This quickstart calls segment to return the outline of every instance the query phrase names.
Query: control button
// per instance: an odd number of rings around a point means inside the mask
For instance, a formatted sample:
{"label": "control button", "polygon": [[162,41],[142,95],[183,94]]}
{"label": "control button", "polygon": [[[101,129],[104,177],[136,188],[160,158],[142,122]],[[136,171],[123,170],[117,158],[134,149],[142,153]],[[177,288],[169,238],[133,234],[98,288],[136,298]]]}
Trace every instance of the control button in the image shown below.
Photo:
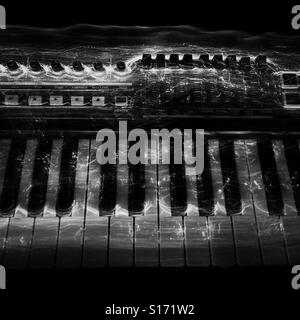
{"label": "control button", "polygon": [[126,67],[125,63],[123,61],[119,61],[118,63],[117,61],[116,67],[118,71],[125,71]]}
{"label": "control button", "polygon": [[156,59],[156,67],[159,68],[165,68],[166,65],[165,56],[164,54],[157,54]]}
{"label": "control button", "polygon": [[300,108],[300,98],[299,93],[293,92],[288,92],[283,94],[284,107],[289,107]]}
{"label": "control button", "polygon": [[9,60],[7,63],[7,68],[11,71],[15,71],[19,69],[19,67],[15,60]]}
{"label": "control button", "polygon": [[39,72],[42,71],[42,67],[40,63],[37,61],[31,61],[29,65],[30,65],[31,70],[35,72]]}
{"label": "control button", "polygon": [[152,61],[151,54],[143,54],[141,62],[141,66],[146,68],[150,68],[152,64]]}
{"label": "control button", "polygon": [[297,74],[295,73],[283,73],[282,76],[283,87],[293,88],[297,88],[298,86]]}
{"label": "control button", "polygon": [[83,106],[84,104],[84,96],[71,96],[71,105],[74,106]]}
{"label": "control button", "polygon": [[103,71],[104,70],[103,65],[101,61],[98,61],[94,63],[94,69],[97,71]]}
{"label": "control button", "polygon": [[84,68],[81,62],[79,61],[74,61],[73,64],[73,68],[76,72],[80,72],[84,70]]}
{"label": "control button", "polygon": [[50,100],[49,102],[51,106],[62,106],[63,104],[63,96],[53,95],[50,96]]}
{"label": "control button", "polygon": [[169,66],[174,67],[178,66],[179,64],[179,55],[177,54],[170,54],[169,61]]}
{"label": "control button", "polygon": [[36,96],[29,96],[28,101],[29,106],[41,106],[42,104],[42,96],[34,95]]}
{"label": "control button", "polygon": [[61,72],[65,69],[64,68],[60,62],[58,61],[54,61],[51,63],[51,67],[54,72]]}
{"label": "control button", "polygon": [[19,105],[19,96],[17,95],[5,95],[5,99],[4,101],[5,105]]}
{"label": "control button", "polygon": [[184,54],[182,60],[181,59],[181,64],[185,66],[192,66],[193,64],[193,58],[192,54]]}
{"label": "control button", "polygon": [[127,107],[128,105],[128,100],[127,96],[116,96],[115,99],[115,106],[120,107]]}
{"label": "control button", "polygon": [[103,96],[93,96],[92,99],[92,105],[95,106],[105,106],[105,97]]}

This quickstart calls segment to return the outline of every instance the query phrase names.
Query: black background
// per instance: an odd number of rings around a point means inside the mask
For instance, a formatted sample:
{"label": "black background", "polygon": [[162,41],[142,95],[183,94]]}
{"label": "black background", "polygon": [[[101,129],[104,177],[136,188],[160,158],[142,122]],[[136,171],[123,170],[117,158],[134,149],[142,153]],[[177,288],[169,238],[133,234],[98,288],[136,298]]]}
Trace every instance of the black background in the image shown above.
{"label": "black background", "polygon": [[[96,319],[103,319],[103,306],[113,303],[133,304],[160,303],[197,303],[198,318],[214,315],[240,317],[250,314],[260,318],[262,310],[257,308],[262,306],[270,315],[282,311],[287,315],[295,304],[293,299],[300,294],[292,290],[290,283],[292,276],[289,268],[258,268],[260,269],[202,270],[163,270],[159,269],[150,271],[133,269],[131,270],[75,271],[8,272],[8,284],[11,306],[20,306],[20,308],[10,308],[11,314],[15,311],[35,314],[37,305],[44,306],[44,310],[36,314],[42,318],[47,312],[59,316],[58,306],[65,306],[70,313],[78,312],[85,315],[92,310],[97,310]],[[8,25],[23,25],[47,28],[60,28],[75,24],[141,25],[145,26],[166,25],[193,25],[208,30],[242,30],[257,34],[265,32],[277,32],[284,33],[288,36],[299,35],[300,31],[293,30],[291,26],[291,8],[298,3],[283,1],[279,2],[247,1],[234,2],[226,0],[222,2],[197,0],[173,1],[154,0],[150,1],[125,1],[121,2],[109,1],[22,1],[10,0],[1,2],[6,8]],[[0,307],[8,302],[0,298]],[[82,301],[89,302],[83,306]]]}
{"label": "black background", "polygon": [[260,1],[256,0],[235,2],[228,0],[224,1],[200,0],[188,0],[174,1],[170,0],[110,1],[97,0],[73,1],[60,0],[44,1],[22,1],[11,0],[0,2],[7,8],[7,25],[19,25],[36,26],[52,28],[65,27],[70,25],[83,23],[88,24],[145,25],[194,25],[209,30],[244,30],[259,33],[267,31],[275,31],[293,34],[298,34],[291,27],[291,8],[298,2],[292,1]]}

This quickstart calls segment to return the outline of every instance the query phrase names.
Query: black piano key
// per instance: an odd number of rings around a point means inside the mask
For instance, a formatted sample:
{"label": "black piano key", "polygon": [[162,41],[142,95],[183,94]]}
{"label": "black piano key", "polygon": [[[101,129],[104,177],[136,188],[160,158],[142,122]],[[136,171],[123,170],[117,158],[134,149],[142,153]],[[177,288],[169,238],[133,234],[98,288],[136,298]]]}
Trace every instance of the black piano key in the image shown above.
{"label": "black piano key", "polygon": [[[143,214],[145,206],[145,188],[148,186],[145,186],[145,165],[140,163],[134,164],[128,163],[129,176],[128,197],[128,207],[129,215],[136,215]],[[135,142],[129,142],[130,148]],[[137,155],[140,156],[140,154]]]}
{"label": "black piano key", "polygon": [[259,155],[261,167],[267,202],[269,213],[271,215],[282,215],[284,206],[282,198],[280,183],[277,171],[272,145],[271,139],[265,139],[264,140],[260,140],[257,144]]}
{"label": "black piano key", "polygon": [[0,213],[3,217],[7,214],[11,214],[16,207],[18,196],[19,187],[21,176],[22,170],[22,166],[25,150],[26,145],[26,141],[22,139],[14,139],[11,144],[10,150],[8,158],[4,181],[2,194],[0,202]]}
{"label": "black piano key", "polygon": [[185,174],[185,167],[183,164],[184,163],[182,160],[182,164],[175,164],[174,159],[175,152],[178,152],[174,148],[174,141],[171,141],[170,164],[170,185],[171,207],[171,211],[173,216],[184,215],[185,211],[186,213],[187,203],[186,181]]}
{"label": "black piano key", "polygon": [[206,139],[204,146],[204,169],[201,175],[198,175],[197,183],[198,197],[199,212],[201,216],[207,216],[213,214],[214,207],[213,188],[210,163],[208,153],[208,143]]}
{"label": "black piano key", "polygon": [[73,138],[65,138],[63,144],[60,172],[57,200],[56,206],[57,214],[61,216],[64,215],[70,215],[74,202],[74,193],[75,183],[76,169],[77,155],[78,141]]}
{"label": "black piano key", "polygon": [[132,165],[134,164],[129,164],[129,185],[128,206],[129,214],[132,215],[142,214],[144,209],[145,201],[145,188],[148,186],[145,186],[145,165],[138,163],[140,164]]}
{"label": "black piano key", "polygon": [[101,166],[101,184],[99,197],[99,203],[100,215],[111,215],[114,213],[116,202],[116,172],[117,166],[113,164],[106,164]]}
{"label": "black piano key", "polygon": [[297,140],[290,137],[288,139],[284,139],[283,141],[286,159],[289,172],[289,175],[294,195],[295,204],[299,215],[300,211],[300,155],[299,146]]}
{"label": "black piano key", "polygon": [[28,207],[28,211],[30,216],[36,216],[42,214],[45,204],[47,188],[49,168],[50,164],[50,158],[52,146],[52,143],[50,139],[42,139],[39,143],[36,153],[36,158],[35,158],[32,181],[32,186],[29,197]]}
{"label": "black piano key", "polygon": [[240,188],[238,180],[234,149],[234,144],[232,140],[220,140],[220,144],[219,146],[220,152],[220,156],[222,172],[224,189],[225,203],[227,214],[232,215],[237,214],[241,212],[241,201]]}

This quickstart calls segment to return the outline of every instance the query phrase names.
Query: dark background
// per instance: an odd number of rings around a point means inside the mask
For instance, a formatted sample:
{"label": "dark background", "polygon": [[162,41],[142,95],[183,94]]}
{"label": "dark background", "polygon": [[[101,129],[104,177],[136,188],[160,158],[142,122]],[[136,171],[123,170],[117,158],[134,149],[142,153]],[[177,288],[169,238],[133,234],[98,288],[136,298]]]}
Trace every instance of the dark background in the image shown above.
{"label": "dark background", "polygon": [[57,28],[81,23],[98,25],[105,24],[130,25],[178,25],[182,24],[193,25],[209,30],[220,30],[229,29],[250,31],[256,33],[268,31],[274,31],[295,34],[300,33],[291,29],[291,10],[296,1],[276,1],[271,2],[254,0],[236,2],[228,0],[223,1],[199,0],[186,0],[176,1],[172,0],[108,1],[95,0],[75,1],[60,0],[44,1],[22,1],[11,0],[0,2],[7,8],[7,25],[21,25]]}
{"label": "dark background", "polygon": [[[290,298],[296,294],[290,287],[291,276],[289,268],[275,269],[262,269],[189,271],[185,270],[157,270],[150,273],[135,269],[126,271],[119,270],[62,272],[56,271],[46,272],[8,273],[8,287],[20,292],[11,302],[13,306],[18,306],[22,302],[26,302],[30,312],[34,311],[34,306],[43,301],[46,309],[39,314],[44,317],[45,312],[53,312],[53,306],[64,305],[71,311],[86,312],[97,307],[98,311],[97,319],[102,319],[103,306],[110,303],[127,303],[131,304],[150,303],[197,303],[200,316],[222,312],[233,317],[248,314],[251,310],[258,318],[262,313],[255,308],[262,304],[271,315],[281,307],[286,315],[293,303]],[[235,2],[226,0],[221,2],[196,0],[173,1],[169,0],[135,1],[84,1],[80,2],[62,0],[58,1],[22,1],[11,0],[0,2],[6,7],[7,17],[7,25],[21,25],[49,28],[60,28],[75,24],[141,25],[145,26],[166,25],[193,25],[208,30],[242,30],[257,34],[265,32],[277,32],[284,33],[288,36],[299,35],[300,31],[293,30],[291,26],[291,9],[297,2],[280,1],[282,2],[244,1]],[[74,303],[90,300],[91,304],[84,306],[79,303],[76,307]],[[286,308],[282,305],[286,299],[292,304]],[[51,293],[51,300],[44,292]],[[245,308],[238,312],[239,305]],[[0,299],[1,308],[4,300]],[[227,304],[225,309],[219,309]],[[26,309],[20,308],[20,312]]]}

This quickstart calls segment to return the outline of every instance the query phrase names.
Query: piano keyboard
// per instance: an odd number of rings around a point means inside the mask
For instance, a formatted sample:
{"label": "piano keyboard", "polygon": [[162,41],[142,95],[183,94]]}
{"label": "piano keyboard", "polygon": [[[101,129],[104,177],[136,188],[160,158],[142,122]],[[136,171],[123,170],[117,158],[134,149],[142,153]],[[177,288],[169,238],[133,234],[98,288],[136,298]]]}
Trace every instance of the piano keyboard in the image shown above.
{"label": "piano keyboard", "polygon": [[[97,141],[84,137],[27,137],[0,138],[0,263],[9,268],[67,268],[117,266],[176,266],[212,266],[225,267],[237,265],[244,266],[296,264],[300,262],[300,145],[297,135],[279,136],[270,135],[245,137],[218,134],[205,136],[205,167],[201,176],[192,173],[194,169],[186,164],[112,165],[99,165],[96,160]],[[149,148],[149,154],[159,156],[158,150]]]}

